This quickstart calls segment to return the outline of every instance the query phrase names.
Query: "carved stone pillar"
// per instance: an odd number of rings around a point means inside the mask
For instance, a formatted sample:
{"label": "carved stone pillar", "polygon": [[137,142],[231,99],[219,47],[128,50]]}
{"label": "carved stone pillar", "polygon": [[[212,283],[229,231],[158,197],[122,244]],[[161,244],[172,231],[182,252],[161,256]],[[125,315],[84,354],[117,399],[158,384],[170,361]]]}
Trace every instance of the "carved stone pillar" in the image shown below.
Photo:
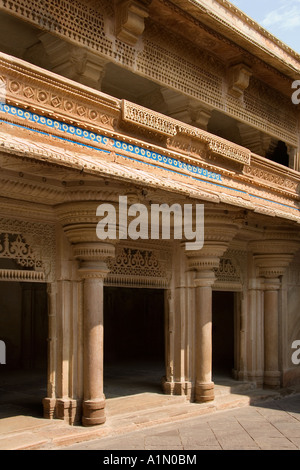
{"label": "carved stone pillar", "polygon": [[55,415],[56,400],[55,395],[55,380],[56,358],[56,293],[56,283],[52,283],[47,285],[48,301],[48,363],[47,396],[43,400],[43,405],[44,417],[47,419],[53,419]]}
{"label": "carved stone pillar", "polygon": [[278,340],[279,302],[278,298],[279,296],[279,290],[281,286],[280,279],[278,278],[268,278],[265,280],[264,293],[264,354],[265,360],[264,385],[271,388],[276,388],[280,386],[279,356],[278,351],[279,344]]}
{"label": "carved stone pillar", "polygon": [[107,258],[114,255],[114,247],[106,243],[88,243],[76,245],[74,249],[74,256],[80,261],[79,274],[83,282],[83,357],[84,379],[83,411],[82,422],[83,426],[91,426],[101,424],[105,422],[105,397],[103,391],[103,287],[104,279],[109,271],[106,264]]}
{"label": "carved stone pillar", "polygon": [[254,253],[254,260],[258,270],[258,276],[264,279],[263,289],[264,291],[264,386],[268,388],[278,388],[281,384],[281,375],[279,359],[279,316],[280,312],[279,299],[279,294],[281,287],[281,279],[299,247],[297,239],[298,236],[296,232],[276,229],[272,231],[267,229],[264,235],[264,240],[252,243],[252,249]]}
{"label": "carved stone pillar", "polygon": [[[69,243],[70,253],[64,246],[62,251],[64,258],[62,266],[66,266],[71,263],[69,269],[72,275],[73,288],[72,293],[72,304],[68,310],[70,314],[70,325],[75,327],[72,337],[73,346],[69,348],[71,356],[69,363],[69,375],[72,379],[69,384],[70,396],[76,399],[82,413],[76,413],[76,418],[82,418],[82,423],[86,426],[102,424],[105,420],[105,398],[103,392],[103,285],[104,279],[108,272],[107,263],[108,259],[115,256],[115,246],[111,243],[107,243],[97,238],[96,229],[98,220],[96,213],[100,201],[78,201],[57,206],[57,214],[63,230]],[[59,298],[59,302],[63,302],[63,298]],[[64,357],[67,357],[67,350]],[[59,321],[59,311],[57,317]]]}
{"label": "carved stone pillar", "polygon": [[197,312],[195,322],[196,346],[195,368],[196,372],[195,391],[195,401],[200,403],[214,400],[214,384],[212,380],[212,287],[215,281],[215,276],[213,270],[205,270],[197,273],[197,279],[195,280],[196,298],[196,304]]}
{"label": "carved stone pillar", "polygon": [[196,270],[194,281],[195,299],[195,332],[194,365],[195,369],[194,374],[194,379],[195,383],[194,390],[194,398],[196,402],[200,403],[214,400],[214,384],[212,380],[212,287],[215,281],[215,276],[214,269],[219,266],[220,258],[226,249],[225,245],[215,246],[208,244],[199,253],[191,252],[187,252],[188,262],[188,268],[191,270]]}
{"label": "carved stone pillar", "polygon": [[264,386],[271,388],[276,388],[280,387],[279,352],[279,291],[281,287],[281,278],[293,257],[292,255],[276,255],[269,254],[265,255],[259,255],[255,256],[255,262],[259,269],[259,276],[265,279],[263,287],[264,291]]}
{"label": "carved stone pillar", "polygon": [[215,211],[205,215],[205,230],[204,245],[202,249],[198,251],[186,251],[188,270],[195,271],[194,281],[195,299],[195,334],[194,363],[195,401],[200,403],[214,400],[214,384],[212,380],[212,287],[215,281],[215,274],[214,270],[219,267],[220,259],[228,248],[230,242],[236,233],[238,224],[226,211]]}
{"label": "carved stone pillar", "polygon": [[246,355],[247,359],[247,378],[252,381],[255,381],[258,387],[262,387],[264,380],[264,309],[263,302],[264,298],[263,285],[264,287],[263,279],[260,278],[256,279],[254,278],[249,280],[248,289],[248,313],[247,318],[248,340],[248,347],[249,351]]}

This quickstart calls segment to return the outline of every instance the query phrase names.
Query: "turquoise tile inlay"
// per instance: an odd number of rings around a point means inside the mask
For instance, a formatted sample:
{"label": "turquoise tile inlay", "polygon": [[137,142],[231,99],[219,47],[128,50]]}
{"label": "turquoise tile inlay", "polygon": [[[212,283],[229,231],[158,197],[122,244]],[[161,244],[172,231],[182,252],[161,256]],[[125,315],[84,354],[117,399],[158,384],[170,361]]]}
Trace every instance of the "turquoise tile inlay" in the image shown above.
{"label": "turquoise tile inlay", "polygon": [[[48,118],[6,104],[0,103],[0,112],[18,116],[28,121],[35,122],[49,127],[58,129],[69,134],[68,138],[64,138],[59,136],[54,137],[103,152],[110,153],[111,148],[103,149],[92,145],[93,142],[99,142],[105,145],[110,141],[111,145],[117,149],[126,151],[132,154],[132,157],[125,154],[118,154],[127,159],[142,162],[134,156],[141,155],[148,157],[152,161],[142,163],[158,168],[162,168],[157,165],[157,162],[165,162],[170,168],[164,167],[165,170],[180,174],[180,169],[187,169],[191,174],[181,173],[186,176],[196,180],[203,180],[203,177],[206,178],[206,182],[211,185],[221,188],[228,189],[235,192],[243,194],[248,194],[247,192],[243,190],[231,187],[229,188],[220,183],[222,179],[221,175],[209,171],[196,166],[188,165],[173,158],[162,155],[121,141],[98,134]],[[249,194],[250,196],[260,200],[300,212],[298,208],[279,202],[275,201],[253,194]],[[82,137],[82,140],[90,141],[89,145],[83,141],[79,143],[73,140],[69,136],[76,135]],[[52,134],[35,129],[31,129],[35,132],[42,134],[50,135]],[[12,124],[18,127],[28,128],[19,124]],[[0,122],[7,122],[4,120],[0,119]]]}
{"label": "turquoise tile inlay", "polygon": [[[74,126],[49,118],[6,104],[0,103],[0,112],[17,116],[29,122],[41,124],[46,127],[58,130],[67,133],[68,137],[75,136],[80,138],[84,141],[90,143],[89,146],[94,143],[98,143],[106,145],[109,143],[117,150],[122,150],[130,153],[136,156],[142,156],[150,159],[155,162],[162,163],[172,167],[178,171],[183,170],[187,171],[193,174],[194,176],[216,181],[222,181],[221,175],[207,170],[195,165],[190,165],[180,161],[172,157],[168,157],[162,154],[145,149],[139,146],[132,145],[122,141],[85,130],[79,127]],[[92,147],[96,149],[98,147]]]}

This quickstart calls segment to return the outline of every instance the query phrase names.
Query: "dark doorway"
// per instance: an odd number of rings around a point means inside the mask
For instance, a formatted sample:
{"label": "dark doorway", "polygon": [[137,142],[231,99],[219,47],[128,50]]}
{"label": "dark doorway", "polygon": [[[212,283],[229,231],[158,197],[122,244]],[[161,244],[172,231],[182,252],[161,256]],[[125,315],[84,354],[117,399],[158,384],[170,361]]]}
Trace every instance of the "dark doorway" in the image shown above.
{"label": "dark doorway", "polygon": [[220,292],[214,290],[212,300],[212,348],[213,370],[213,375],[219,375],[232,376],[232,371],[234,367],[234,343],[235,339],[234,330],[234,302],[235,296],[234,292]]}
{"label": "dark doorway", "polygon": [[47,374],[47,346],[48,326],[47,293],[46,284],[38,283],[0,282],[0,339],[6,343],[6,365],[1,365],[0,386],[0,417],[22,414],[43,417],[42,399],[46,396]]}
{"label": "dark doorway", "polygon": [[105,287],[104,292],[104,357],[105,393],[107,397],[124,395],[149,391],[160,390],[160,382],[164,372],[165,355],[164,336],[164,291],[159,289],[148,289]]}

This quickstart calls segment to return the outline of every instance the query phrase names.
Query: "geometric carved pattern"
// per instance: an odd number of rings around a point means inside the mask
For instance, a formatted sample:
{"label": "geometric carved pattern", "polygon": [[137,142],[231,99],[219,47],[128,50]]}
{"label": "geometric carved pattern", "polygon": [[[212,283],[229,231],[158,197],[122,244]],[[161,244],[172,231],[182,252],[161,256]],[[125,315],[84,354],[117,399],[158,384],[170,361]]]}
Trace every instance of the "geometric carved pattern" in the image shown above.
{"label": "geometric carved pattern", "polygon": [[103,48],[107,48],[111,49],[111,42],[105,37],[104,30],[104,20],[101,11],[101,6],[97,5],[97,8],[88,8],[84,3],[77,0],[67,1],[48,0],[46,8],[44,2],[38,2],[34,0],[18,0],[9,2],[5,1],[1,2],[2,6],[10,11],[17,16],[24,18],[28,21],[42,25],[46,29],[66,36],[85,45],[92,45],[99,48],[100,43]]}
{"label": "geometric carved pattern", "polygon": [[[126,151],[130,156],[139,157],[146,159],[157,162],[159,166],[170,166],[184,172],[192,173],[194,177],[199,176],[218,181],[222,180],[221,175],[205,169],[200,166],[185,163],[169,156],[148,150],[136,145],[132,145],[117,139],[109,138],[104,135],[89,131],[82,128],[64,123],[60,121],[49,118],[47,119],[42,116],[6,104],[4,105],[0,104],[0,111],[12,115],[30,122],[35,122],[51,130],[56,129],[67,134],[67,137],[72,136],[70,137],[82,140],[83,144],[88,143],[94,150],[99,150],[98,144],[102,145],[107,149],[111,150],[114,149],[118,151]],[[241,155],[236,155],[233,149],[231,153],[236,158]],[[227,145],[228,149],[222,149],[222,153],[227,152],[230,146]],[[241,148],[242,155],[246,152]],[[163,121],[162,116],[159,120]],[[218,151],[221,152],[220,148]]]}
{"label": "geometric carved pattern", "polygon": [[240,163],[248,165],[250,164],[250,151],[232,143],[228,144],[224,139],[217,138],[211,134],[191,126],[187,125],[143,107],[123,100],[122,103],[122,116],[123,120],[132,123],[137,124],[142,127],[151,128],[167,135],[175,136],[176,134],[189,135],[196,139],[198,139],[204,143],[207,143],[209,150],[214,153],[231,159]]}

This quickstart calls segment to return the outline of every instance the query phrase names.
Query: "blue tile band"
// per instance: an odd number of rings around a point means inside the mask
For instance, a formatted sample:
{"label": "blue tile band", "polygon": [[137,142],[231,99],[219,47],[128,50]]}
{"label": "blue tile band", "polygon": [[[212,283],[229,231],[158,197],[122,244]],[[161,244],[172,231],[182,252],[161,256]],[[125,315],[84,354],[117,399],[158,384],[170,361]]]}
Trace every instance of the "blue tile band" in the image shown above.
{"label": "blue tile band", "polygon": [[[188,164],[176,159],[172,157],[168,157],[159,153],[148,150],[138,146],[129,144],[113,138],[108,137],[56,120],[35,114],[17,107],[16,107],[1,103],[0,106],[0,111],[23,119],[29,122],[40,124],[49,128],[64,132],[70,136],[75,136],[91,143],[98,143],[104,145],[104,146],[108,144],[117,150],[122,150],[130,153],[136,156],[140,156],[148,158],[152,160],[172,167],[178,170],[184,170],[189,172],[196,176],[222,182],[222,176],[218,174],[202,168],[198,166]],[[97,147],[91,147],[94,148],[97,150]]]}

